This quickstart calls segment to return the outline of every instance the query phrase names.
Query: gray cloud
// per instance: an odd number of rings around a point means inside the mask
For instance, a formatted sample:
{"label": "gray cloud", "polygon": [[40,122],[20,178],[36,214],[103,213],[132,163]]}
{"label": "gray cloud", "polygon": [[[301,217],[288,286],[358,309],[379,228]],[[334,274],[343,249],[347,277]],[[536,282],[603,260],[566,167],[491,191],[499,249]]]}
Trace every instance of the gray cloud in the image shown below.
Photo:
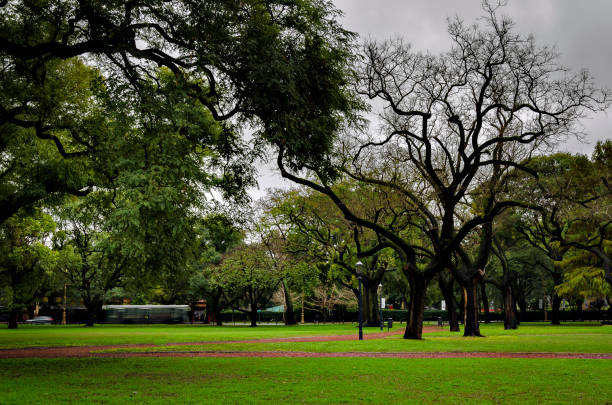
{"label": "gray cloud", "polygon": [[[561,55],[561,62],[573,69],[589,68],[601,87],[612,88],[612,21],[612,0],[510,0],[502,13],[509,16],[516,22],[516,29],[523,34],[533,34],[539,44],[556,46]],[[480,0],[334,0],[334,5],[345,13],[341,21],[345,28],[356,32],[363,38],[370,37],[381,40],[393,37],[402,37],[417,49],[434,54],[448,49],[450,42],[446,28],[447,18],[457,16],[469,23],[475,22],[483,13]],[[612,139],[612,108],[606,113],[600,113],[582,121],[586,144],[572,139],[560,147],[560,150],[590,154],[597,140]],[[287,188],[293,184],[280,178],[278,171],[271,163],[260,168],[260,189],[251,191],[251,195],[256,198],[264,196],[266,188],[273,187]]]}
{"label": "gray cloud", "polygon": [[[586,68],[593,74],[600,86],[612,89],[612,28],[612,0],[510,0],[501,13],[509,16],[515,21],[517,31],[523,34],[532,34],[540,45],[554,45],[560,53],[562,63],[575,70]],[[480,0],[342,0],[334,0],[334,4],[345,13],[341,23],[348,29],[354,31],[364,38],[371,37],[379,40],[401,36],[417,49],[435,54],[448,49],[450,44],[446,30],[447,18],[457,16],[469,23],[475,22],[483,13]],[[596,141],[612,138],[612,109],[606,113],[600,113],[582,122],[588,143],[579,143],[571,139],[561,149],[590,154]]]}

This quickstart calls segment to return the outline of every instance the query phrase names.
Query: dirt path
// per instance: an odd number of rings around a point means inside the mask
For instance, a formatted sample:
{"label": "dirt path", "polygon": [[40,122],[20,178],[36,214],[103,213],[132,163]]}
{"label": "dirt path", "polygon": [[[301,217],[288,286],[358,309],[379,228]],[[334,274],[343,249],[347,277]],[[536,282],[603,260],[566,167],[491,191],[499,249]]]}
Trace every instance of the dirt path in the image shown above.
{"label": "dirt path", "polygon": [[[163,346],[176,346],[239,343],[311,342],[339,341],[354,340],[356,335],[317,336],[221,341],[188,342],[168,343],[163,345],[149,344],[135,344],[113,345],[58,347],[23,348],[15,349],[0,349],[0,359],[7,358],[54,358],[99,357],[123,358],[132,357],[245,357],[276,358],[281,357],[302,358],[306,357],[317,358],[433,358],[548,358],[571,359],[603,359],[612,360],[612,354],[584,353],[507,353],[485,352],[340,352],[301,352],[279,351],[242,352],[220,351],[174,351],[152,352],[125,352],[95,353],[102,350],[124,348],[151,348]],[[402,331],[365,334],[363,339],[378,339],[402,334]],[[441,331],[439,327],[426,327],[422,332],[427,333]]]}

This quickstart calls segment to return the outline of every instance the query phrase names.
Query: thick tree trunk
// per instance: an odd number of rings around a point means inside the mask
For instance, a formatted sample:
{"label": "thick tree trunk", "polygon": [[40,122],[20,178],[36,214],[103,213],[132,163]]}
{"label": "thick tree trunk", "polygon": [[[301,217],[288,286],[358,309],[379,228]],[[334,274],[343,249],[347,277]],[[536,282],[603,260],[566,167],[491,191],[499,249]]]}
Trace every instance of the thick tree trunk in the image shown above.
{"label": "thick tree trunk", "polygon": [[222,326],[221,313],[221,309],[222,309],[220,304],[222,295],[223,295],[223,291],[221,288],[217,288],[216,292],[213,295],[213,306],[212,310],[213,316],[213,321],[215,322],[217,326]]}
{"label": "thick tree trunk", "polygon": [[422,339],[422,333],[424,309],[427,283],[425,279],[421,277],[411,277],[410,284],[410,295],[409,312],[406,329],[404,335],[404,339]]}
{"label": "thick tree trunk", "polygon": [[561,298],[555,293],[553,295],[552,306],[551,323],[554,325],[559,325],[560,323],[560,315],[559,311],[560,311]]}
{"label": "thick tree trunk", "polygon": [[464,294],[464,336],[482,336],[479,329],[478,304],[478,293],[477,295],[480,277],[475,277],[463,286]]}
{"label": "thick tree trunk", "polygon": [[8,329],[17,329],[18,327],[18,322],[19,316],[21,311],[18,309],[12,309],[9,314]]}
{"label": "thick tree trunk", "polygon": [[257,308],[256,306],[252,306],[250,311],[249,314],[250,320],[251,322],[250,327],[257,327],[257,314],[258,316]]}
{"label": "thick tree trunk", "polygon": [[517,320],[517,316],[515,310],[515,303],[513,298],[511,285],[507,284],[503,291],[504,313],[504,329],[517,329],[518,325]]}
{"label": "thick tree trunk", "polygon": [[284,321],[285,325],[294,325],[297,323],[295,318],[295,314],[292,301],[288,290],[284,280],[281,281],[284,295],[285,310],[284,317]]}
{"label": "thick tree trunk", "polygon": [[450,277],[447,281],[441,274],[438,279],[439,281],[439,286],[445,301],[450,331],[453,332],[458,332],[460,331],[458,318],[453,290],[454,288],[454,279]]}
{"label": "thick tree trunk", "polygon": [[462,291],[460,299],[459,308],[459,321],[463,324],[465,325],[464,321],[465,319],[465,295],[463,292],[463,287],[461,287],[461,291]]}
{"label": "thick tree trunk", "polygon": [[380,326],[379,305],[377,287],[377,285],[373,284],[364,284],[364,290],[363,291],[364,295],[363,300],[364,322],[365,326],[375,327]]}
{"label": "thick tree trunk", "polygon": [[490,323],[489,302],[488,297],[486,293],[486,287],[484,281],[480,281],[480,292],[482,304],[484,312],[484,322],[486,323]]}
{"label": "thick tree trunk", "polygon": [[102,307],[102,303],[98,301],[84,300],[84,304],[87,310],[86,327],[93,327],[97,319],[97,314]]}

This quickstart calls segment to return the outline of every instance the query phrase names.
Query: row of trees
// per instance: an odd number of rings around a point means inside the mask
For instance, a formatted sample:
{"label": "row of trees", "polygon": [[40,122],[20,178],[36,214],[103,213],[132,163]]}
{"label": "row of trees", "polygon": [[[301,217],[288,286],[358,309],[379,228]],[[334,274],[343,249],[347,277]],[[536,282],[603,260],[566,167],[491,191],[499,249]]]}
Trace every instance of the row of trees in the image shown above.
{"label": "row of trees", "polygon": [[[247,187],[254,184],[252,163],[266,144],[283,143],[289,151],[292,168],[319,160],[355,102],[345,89],[352,36],[335,22],[337,11],[324,1],[132,1],[107,3],[85,0],[47,0],[34,2],[17,0],[0,2],[0,158],[0,229],[4,254],[0,265],[3,305],[13,309],[10,326],[16,327],[15,312],[41,294],[43,275],[60,268],[66,281],[79,288],[90,313],[99,307],[104,292],[118,285],[132,285],[144,292],[154,280],[172,281],[174,288],[164,300],[177,300],[187,287],[185,273],[209,248],[203,219],[215,211],[214,197],[221,195],[227,202],[245,202]],[[246,126],[255,134],[248,142],[240,133]]]}
{"label": "row of trees", "polygon": [[[485,1],[482,25],[467,25],[459,19],[449,21],[452,49],[437,56],[414,51],[403,41],[367,42],[357,50],[353,35],[336,24],[337,11],[326,1],[131,1],[103,5],[85,0],[12,1],[1,2],[0,45],[3,67],[0,71],[0,228],[4,255],[0,267],[5,305],[17,310],[42,294],[42,286],[58,274],[80,291],[83,303],[93,315],[107,292],[118,286],[143,293],[146,300],[176,302],[191,294],[205,296],[215,314],[228,307],[249,311],[253,324],[257,310],[281,290],[287,311],[296,297],[317,294],[325,302],[333,291],[356,289],[355,261],[363,261],[367,323],[377,324],[376,286],[391,279],[398,297],[405,296],[410,313],[404,338],[421,338],[424,309],[432,281],[436,280],[452,314],[458,304],[463,310],[466,336],[479,336],[479,297],[486,300],[486,284],[497,287],[503,297],[507,327],[516,327],[515,302],[523,311],[531,289],[540,288],[530,269],[539,268],[551,276],[553,312],[558,312],[560,298],[609,294],[612,272],[610,261],[610,143],[599,143],[592,158],[550,152],[577,131],[581,117],[609,108],[609,93],[597,88],[587,71],[574,73],[559,64],[556,52],[514,32],[512,21],[498,16],[498,7]],[[257,221],[246,226],[237,206],[247,201],[245,189],[254,183],[253,159],[273,151],[281,175],[304,188],[272,195],[258,210]],[[378,129],[361,117],[381,106]],[[219,207],[215,202],[220,194],[225,202]]]}

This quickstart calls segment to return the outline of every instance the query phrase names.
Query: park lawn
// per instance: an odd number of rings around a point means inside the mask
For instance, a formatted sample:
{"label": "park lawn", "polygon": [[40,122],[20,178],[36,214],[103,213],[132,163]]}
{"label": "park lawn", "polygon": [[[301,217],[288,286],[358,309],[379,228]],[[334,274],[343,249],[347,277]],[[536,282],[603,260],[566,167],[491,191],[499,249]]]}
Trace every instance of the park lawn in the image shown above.
{"label": "park lawn", "polygon": [[574,326],[561,327],[542,324],[531,325],[525,324],[518,330],[504,330],[502,324],[483,325],[482,330],[488,336],[483,338],[464,338],[461,333],[441,332],[424,334],[424,339],[419,341],[402,339],[400,335],[382,339],[320,342],[235,343],[192,345],[166,345],[147,348],[127,348],[102,350],[99,352],[211,351],[294,351],[317,352],[558,352],[587,353],[612,353],[612,326]]}
{"label": "park lawn", "polygon": [[612,335],[594,335],[588,336],[578,335],[538,336],[521,335],[517,336],[493,336],[485,338],[466,338],[458,335],[454,337],[427,337],[420,341],[402,339],[398,337],[358,341],[306,342],[252,343],[239,343],[196,345],[168,345],[145,348],[127,348],[99,350],[98,352],[153,352],[164,351],[168,352],[185,351],[217,351],[221,352],[248,351],[287,351],[310,352],[538,352],[573,353],[612,353]]}
{"label": "park lawn", "polygon": [[[100,345],[135,344],[161,344],[181,342],[199,342],[206,341],[281,338],[301,336],[318,336],[352,334],[357,334],[356,324],[345,323],[346,324],[313,324],[290,326],[278,325],[261,325],[255,328],[251,328],[247,326],[226,326],[220,327],[205,325],[97,325],[91,328],[75,325],[62,326],[58,325],[20,325],[15,331],[0,327],[0,349],[13,348]],[[381,332],[376,328],[364,328],[365,334]],[[403,325],[396,324],[395,330],[401,330]]]}
{"label": "park lawn", "polygon": [[4,404],[45,403],[63,404],[94,403],[200,404],[205,403],[378,403],[538,403],[597,404],[604,403],[612,398],[612,362],[607,360],[560,359],[404,359],[339,358],[64,358],[60,359],[0,359],[0,402]]}

